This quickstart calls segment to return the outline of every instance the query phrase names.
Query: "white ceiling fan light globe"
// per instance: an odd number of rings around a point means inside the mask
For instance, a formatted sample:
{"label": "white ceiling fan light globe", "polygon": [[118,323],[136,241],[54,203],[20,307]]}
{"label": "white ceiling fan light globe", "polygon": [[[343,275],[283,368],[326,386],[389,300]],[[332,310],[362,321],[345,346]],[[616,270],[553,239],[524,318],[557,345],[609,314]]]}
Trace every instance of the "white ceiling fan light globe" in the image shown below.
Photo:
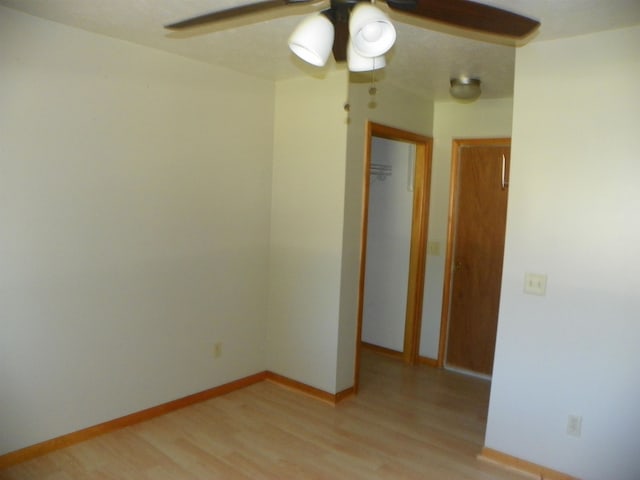
{"label": "white ceiling fan light globe", "polygon": [[323,13],[319,13],[307,17],[298,25],[289,38],[288,44],[292,52],[300,58],[310,64],[320,67],[325,65],[331,53],[334,39],[334,27],[330,20]]}
{"label": "white ceiling fan light globe", "polygon": [[349,41],[347,49],[347,58],[348,70],[352,72],[364,72],[376,70],[386,67],[386,60],[384,56],[372,57],[366,57],[361,55],[354,49],[351,41]]}
{"label": "white ceiling fan light globe", "polygon": [[382,11],[369,3],[361,2],[354,7],[351,13],[349,24],[349,31],[353,46],[357,53],[366,57],[376,57],[384,55],[394,44],[396,37],[396,31],[388,16]]}
{"label": "white ceiling fan light globe", "polygon": [[369,42],[374,42],[379,41],[381,36],[382,36],[383,30],[382,26],[377,22],[373,22],[375,23],[370,23],[364,26],[361,34],[363,39]]}

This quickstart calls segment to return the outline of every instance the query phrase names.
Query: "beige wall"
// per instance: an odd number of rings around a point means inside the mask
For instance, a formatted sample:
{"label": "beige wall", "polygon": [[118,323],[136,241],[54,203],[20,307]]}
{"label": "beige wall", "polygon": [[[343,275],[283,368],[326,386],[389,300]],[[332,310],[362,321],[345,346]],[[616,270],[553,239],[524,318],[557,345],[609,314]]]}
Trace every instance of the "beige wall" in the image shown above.
{"label": "beige wall", "polygon": [[346,71],[338,71],[320,79],[308,77],[276,83],[276,96],[272,199],[269,308],[267,344],[267,364],[269,370],[331,393],[336,393],[336,370],[343,206],[345,182],[345,158],[347,135],[347,116],[343,108],[346,99],[348,82]]}
{"label": "beige wall", "polygon": [[[269,228],[273,126],[273,84],[152,50],[48,22],[0,7],[0,386],[0,454],[181,397],[263,370],[267,300]],[[212,359],[213,343],[223,342],[223,357]]]}
{"label": "beige wall", "polygon": [[485,138],[510,137],[513,105],[512,99],[481,99],[471,103],[463,103],[451,101],[436,102],[434,108],[434,145],[428,241],[437,243],[440,253],[436,255],[430,253],[427,257],[420,350],[420,355],[434,359],[438,357],[438,346],[440,331],[445,260],[447,236],[452,144],[454,138]]}
{"label": "beige wall", "polygon": [[[589,480],[604,479],[631,480],[640,478],[638,443],[640,380],[638,373],[638,346],[640,342],[640,303],[638,292],[640,273],[640,190],[637,183],[640,178],[640,95],[635,81],[640,77],[640,26],[550,42],[533,43],[517,51],[516,64],[512,156],[506,245],[499,324],[491,398],[485,443],[488,447]],[[525,271],[548,275],[546,297],[524,295],[523,288]],[[583,416],[581,438],[566,435],[567,419],[569,414]]]}

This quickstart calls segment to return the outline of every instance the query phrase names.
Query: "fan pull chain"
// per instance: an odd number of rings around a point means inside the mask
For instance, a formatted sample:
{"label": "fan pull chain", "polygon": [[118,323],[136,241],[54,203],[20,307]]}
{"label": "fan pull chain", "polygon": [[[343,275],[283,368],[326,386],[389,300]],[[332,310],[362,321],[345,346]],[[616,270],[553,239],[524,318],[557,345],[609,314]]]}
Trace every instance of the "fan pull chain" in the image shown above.
{"label": "fan pull chain", "polygon": [[377,90],[375,76],[375,59],[376,58],[372,59],[371,80],[369,91],[370,99],[368,107],[374,109],[377,105],[376,98]]}

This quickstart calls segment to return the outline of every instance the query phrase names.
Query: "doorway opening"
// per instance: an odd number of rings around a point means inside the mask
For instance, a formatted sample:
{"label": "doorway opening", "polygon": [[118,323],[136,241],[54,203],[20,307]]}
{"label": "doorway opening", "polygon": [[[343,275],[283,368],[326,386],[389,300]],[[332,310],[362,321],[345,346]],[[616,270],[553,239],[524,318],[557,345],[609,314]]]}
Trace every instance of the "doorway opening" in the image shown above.
{"label": "doorway opening", "polygon": [[[355,375],[355,389],[358,389],[361,349],[368,347],[401,359],[408,364],[417,364],[419,357],[419,345],[426,260],[426,248],[431,170],[432,139],[418,134],[370,122],[366,130],[365,161],[365,173],[363,183],[363,214],[362,225]],[[389,151],[404,152],[404,159],[385,158],[378,155],[377,150],[380,146]],[[400,212],[398,205],[390,205],[401,197],[400,202],[408,203],[406,211]],[[395,185],[395,194],[376,189],[375,182],[386,189]],[[378,234],[375,239],[369,236],[373,232]],[[371,217],[376,210],[376,218]],[[370,262],[378,260],[375,265]]]}
{"label": "doorway opening", "polygon": [[505,138],[491,139],[461,139],[453,141],[449,215],[438,365],[487,378],[492,374],[501,286],[506,222],[510,152],[510,138]]}

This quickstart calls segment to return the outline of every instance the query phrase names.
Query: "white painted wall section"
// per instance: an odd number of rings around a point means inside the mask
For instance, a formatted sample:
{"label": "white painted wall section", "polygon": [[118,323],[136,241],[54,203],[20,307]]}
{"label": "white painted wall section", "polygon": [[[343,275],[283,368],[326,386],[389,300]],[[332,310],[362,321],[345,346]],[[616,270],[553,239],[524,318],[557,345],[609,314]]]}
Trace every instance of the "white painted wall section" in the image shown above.
{"label": "white painted wall section", "polygon": [[347,119],[343,106],[346,100],[348,80],[346,72],[341,71],[322,79],[307,78],[278,82],[276,86],[276,100],[271,229],[269,314],[267,342],[267,364],[269,370],[331,393],[336,393],[336,359],[337,355],[342,231],[344,203]]}
{"label": "white painted wall section", "polygon": [[[640,423],[640,376],[638,372],[638,346],[640,342],[640,299],[637,292],[640,275],[640,190],[637,183],[640,178],[640,92],[636,86],[640,74],[640,26],[554,41],[534,43],[517,50],[511,176],[501,307],[489,414],[485,446],[589,480],[603,479],[634,480],[640,478],[638,427]],[[545,297],[523,294],[525,272],[543,273],[548,276]],[[582,433],[579,439],[566,434],[568,415],[582,415]]]}
{"label": "white painted wall section", "polygon": [[371,159],[372,171],[379,172],[370,175],[366,269],[364,293],[362,340],[368,343],[401,352],[404,347],[404,337],[408,284],[413,202],[413,178],[415,154],[415,145],[403,142],[373,137],[372,142]]}
{"label": "white painted wall section", "polygon": [[[273,84],[124,42],[56,24],[0,7],[0,306],[0,454],[5,453],[225,383],[263,370],[267,297],[271,162],[273,135]],[[223,357],[212,359],[213,342],[223,342]]]}

